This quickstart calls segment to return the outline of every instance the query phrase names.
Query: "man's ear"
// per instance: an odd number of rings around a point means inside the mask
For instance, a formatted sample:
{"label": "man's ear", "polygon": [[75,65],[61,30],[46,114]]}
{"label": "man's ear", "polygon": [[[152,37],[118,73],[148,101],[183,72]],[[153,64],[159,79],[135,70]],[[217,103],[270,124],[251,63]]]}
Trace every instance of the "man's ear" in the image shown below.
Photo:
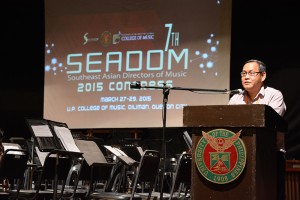
{"label": "man's ear", "polygon": [[267,75],[266,72],[262,72],[261,74],[262,78],[262,81],[265,81]]}

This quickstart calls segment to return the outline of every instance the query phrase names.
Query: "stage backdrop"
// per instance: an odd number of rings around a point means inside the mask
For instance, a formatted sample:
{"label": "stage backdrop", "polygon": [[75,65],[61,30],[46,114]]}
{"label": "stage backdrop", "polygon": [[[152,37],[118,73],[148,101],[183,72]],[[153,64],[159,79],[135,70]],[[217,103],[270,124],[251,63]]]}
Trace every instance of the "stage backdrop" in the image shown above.
{"label": "stage backdrop", "polygon": [[[213,94],[205,92],[194,92],[182,90],[175,90],[174,87],[202,89],[229,89],[231,29],[231,1],[225,0],[113,0],[107,1],[91,0],[45,0],[45,69],[44,102],[44,118],[67,123],[70,128],[137,128],[162,127],[163,97],[163,86],[170,88],[167,105],[167,127],[182,127],[183,105],[202,105],[227,104],[229,98],[228,94]],[[141,86],[156,87],[152,88],[130,89],[130,84],[140,80]]]}

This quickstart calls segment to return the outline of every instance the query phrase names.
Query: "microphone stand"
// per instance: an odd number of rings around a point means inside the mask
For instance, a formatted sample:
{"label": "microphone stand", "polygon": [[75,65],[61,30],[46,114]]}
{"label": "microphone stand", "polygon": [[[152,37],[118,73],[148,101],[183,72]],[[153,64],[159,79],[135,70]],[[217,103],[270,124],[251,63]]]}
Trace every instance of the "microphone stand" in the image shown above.
{"label": "microphone stand", "polygon": [[164,199],[163,198],[163,185],[165,169],[166,151],[165,135],[166,129],[166,122],[167,108],[168,98],[170,90],[170,88],[166,87],[166,83],[163,83],[164,87],[163,85],[163,125],[162,142],[162,158],[161,163],[162,161],[162,166],[160,180],[160,200]]}
{"label": "microphone stand", "polygon": [[176,90],[182,90],[193,91],[191,92],[197,91],[205,93],[209,93],[226,94],[230,94],[230,91],[225,89],[225,90],[206,89],[192,88],[172,87],[167,87],[165,82],[164,84],[163,82],[163,87],[147,86],[141,86],[140,82],[136,81],[135,83],[131,83],[130,86],[131,89],[152,88],[150,89],[162,89],[163,91],[163,124],[162,141],[162,145],[161,168],[162,166],[160,173],[160,200],[163,200],[163,185],[165,169],[166,151],[165,133],[166,131],[166,123],[167,109],[168,97],[171,89]]}

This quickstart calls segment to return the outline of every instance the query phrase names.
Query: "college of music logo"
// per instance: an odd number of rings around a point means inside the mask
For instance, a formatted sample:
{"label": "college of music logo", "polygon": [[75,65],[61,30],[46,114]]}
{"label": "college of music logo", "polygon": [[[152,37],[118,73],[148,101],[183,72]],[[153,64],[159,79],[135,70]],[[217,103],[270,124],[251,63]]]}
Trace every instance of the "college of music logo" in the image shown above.
{"label": "college of music logo", "polygon": [[246,163],[246,149],[243,141],[239,138],[241,131],[237,133],[224,129],[217,129],[207,132],[202,131],[202,137],[199,141],[196,147],[195,152],[195,162],[199,171],[203,177],[210,181],[214,183],[221,184],[225,184],[233,181],[239,177],[243,171]]}

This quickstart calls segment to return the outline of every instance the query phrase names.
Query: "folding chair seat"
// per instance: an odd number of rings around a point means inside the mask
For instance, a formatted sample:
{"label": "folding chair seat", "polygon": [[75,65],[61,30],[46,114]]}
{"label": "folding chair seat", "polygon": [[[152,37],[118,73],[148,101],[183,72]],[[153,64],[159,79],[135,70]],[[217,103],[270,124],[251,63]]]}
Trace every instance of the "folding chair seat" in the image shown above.
{"label": "folding chair seat", "polygon": [[158,151],[152,150],[145,150],[136,169],[133,180],[133,185],[131,190],[130,193],[107,192],[95,192],[91,194],[90,193],[89,199],[94,199],[92,200],[101,199],[111,199],[111,200],[115,199],[120,200],[118,199],[127,200],[139,200],[143,199],[142,196],[141,196],[136,193],[139,186],[143,185],[147,185],[148,186],[147,190],[148,192],[147,199],[151,199],[151,194],[154,189],[156,182],[159,169],[160,161],[160,154]]}

